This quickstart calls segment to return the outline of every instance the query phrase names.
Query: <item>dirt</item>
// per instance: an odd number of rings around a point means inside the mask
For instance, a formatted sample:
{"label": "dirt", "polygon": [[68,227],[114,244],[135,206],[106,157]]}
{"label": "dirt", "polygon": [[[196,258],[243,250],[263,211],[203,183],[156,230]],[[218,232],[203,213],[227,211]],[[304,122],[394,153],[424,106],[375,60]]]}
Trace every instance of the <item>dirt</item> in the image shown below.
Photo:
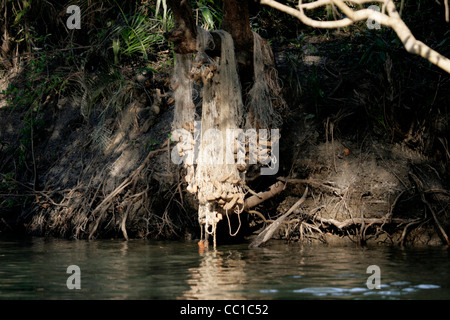
{"label": "dirt", "polygon": [[[286,227],[281,229],[280,236],[291,241],[298,241],[301,237],[299,229],[303,222],[304,230],[309,229],[302,241],[333,243],[379,243],[400,245],[415,244],[441,245],[442,241],[428,210],[420,199],[420,192],[410,176],[418,171],[425,184],[421,187],[428,190],[434,189],[445,190],[445,186],[438,172],[438,167],[434,167],[426,157],[401,144],[392,144],[382,143],[369,135],[358,141],[353,141],[328,137],[325,141],[319,138],[315,127],[304,121],[298,125],[300,134],[289,139],[285,143],[292,148],[293,159],[287,179],[282,179],[287,185],[289,194],[277,208],[279,214],[286,212],[304,192],[305,184],[309,187],[309,196],[298,213],[291,215]],[[431,196],[441,213],[439,220],[445,230],[449,230],[450,222],[447,215],[442,214],[448,204],[448,197],[440,197],[436,194]],[[339,222],[348,221],[347,225],[341,228],[326,222],[328,220]],[[360,223],[360,219],[365,220],[365,225]],[[398,219],[393,225],[388,222]]]}
{"label": "dirt", "polygon": [[[450,230],[448,186],[448,160],[441,160],[439,147],[431,151],[424,146],[433,144],[433,139],[446,139],[433,134],[420,136],[416,141],[427,140],[411,145],[409,135],[419,137],[419,133],[415,131],[404,134],[388,134],[389,129],[372,123],[368,114],[378,106],[374,100],[380,101],[371,88],[376,88],[381,75],[373,76],[372,71],[353,68],[351,61],[358,61],[357,53],[349,55],[346,61],[342,61],[340,56],[334,56],[336,49],[331,47],[328,41],[321,41],[316,37],[311,37],[300,53],[290,47],[275,53],[284,84],[289,84],[293,77],[288,68],[292,68],[292,60],[301,61],[296,71],[306,76],[295,86],[286,86],[285,95],[290,105],[290,113],[286,114],[281,141],[281,154],[282,170],[278,179],[286,183],[286,190],[279,197],[276,212],[267,212],[262,206],[260,211],[274,220],[290,209],[308,187],[308,198],[296,212],[279,228],[277,237],[288,241],[365,244],[412,245],[438,245],[449,243],[447,234]],[[309,88],[309,93],[302,92],[303,99],[298,100],[291,94],[298,89]],[[325,98],[314,96],[315,84],[319,84]],[[391,89],[379,91],[383,95],[389,95]],[[335,34],[336,39],[344,36]],[[389,109],[385,101],[384,109]],[[328,110],[321,113],[316,110]],[[388,67],[386,73],[392,72]]]}

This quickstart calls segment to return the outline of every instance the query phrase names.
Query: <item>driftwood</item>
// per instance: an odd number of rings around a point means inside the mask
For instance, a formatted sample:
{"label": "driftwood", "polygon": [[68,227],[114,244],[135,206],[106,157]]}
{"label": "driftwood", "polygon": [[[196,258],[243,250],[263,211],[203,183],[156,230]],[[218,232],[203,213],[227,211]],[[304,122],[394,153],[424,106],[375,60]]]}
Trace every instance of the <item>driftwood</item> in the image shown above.
{"label": "driftwood", "polygon": [[297,210],[300,205],[305,201],[308,191],[308,187],[306,187],[306,188],[303,195],[286,213],[281,216],[276,220],[268,227],[263,231],[253,240],[249,246],[251,248],[259,247],[261,245],[266,242],[271,238],[274,233],[282,224],[290,214]]}
{"label": "driftwood", "polygon": [[282,182],[278,182],[270,186],[270,187],[268,191],[257,193],[250,197],[245,200],[244,209],[245,210],[247,210],[271,198],[284,190],[285,186]]}

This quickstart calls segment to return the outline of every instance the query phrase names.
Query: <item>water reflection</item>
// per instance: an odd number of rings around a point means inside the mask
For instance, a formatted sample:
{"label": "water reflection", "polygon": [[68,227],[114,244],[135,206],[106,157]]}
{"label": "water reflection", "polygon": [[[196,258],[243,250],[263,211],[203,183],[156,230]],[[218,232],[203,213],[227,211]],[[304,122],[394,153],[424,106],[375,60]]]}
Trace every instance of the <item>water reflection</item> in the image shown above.
{"label": "water reflection", "polygon": [[[324,255],[318,259],[316,254],[310,248],[281,246],[274,248],[263,248],[249,250],[244,248],[201,252],[199,265],[188,269],[188,278],[189,290],[185,291],[180,298],[195,299],[276,299],[291,298],[297,293],[304,293],[316,296],[339,293],[357,292],[357,287],[364,283],[364,266],[354,259],[354,252],[346,250],[337,250],[331,255]],[[317,286],[322,284],[335,285],[337,288],[317,287],[307,287],[311,285]],[[348,287],[354,289],[350,291],[337,289],[339,287]],[[358,274],[347,272],[356,270]],[[325,262],[321,258],[325,258]]]}
{"label": "water reflection", "polygon": [[246,274],[245,269],[246,263],[242,258],[242,253],[235,251],[230,251],[226,252],[218,250],[208,250],[200,253],[201,258],[199,266],[189,269],[189,278],[187,282],[190,286],[189,290],[183,293],[183,298],[192,299],[246,299],[244,292],[244,285],[246,282]]}
{"label": "water reflection", "polygon": [[[247,245],[221,246],[215,251],[211,249],[199,253],[196,243],[137,241],[74,241],[37,239],[22,241],[0,241],[0,299],[220,299],[224,300],[255,299],[450,299],[450,261],[448,252],[439,248],[404,250],[397,248],[364,249],[352,247],[300,246],[274,246],[249,250]],[[68,275],[66,271],[69,265],[78,265],[81,270],[81,290],[69,290],[66,285]],[[369,265],[378,265],[381,270],[381,290],[368,289],[366,283],[368,276],[366,270]]]}
{"label": "water reflection", "polygon": [[[256,250],[249,250],[245,248],[201,252],[199,265],[189,268],[187,282],[189,288],[178,298],[187,299],[336,299],[401,299],[443,297],[449,297],[449,268],[448,254],[440,249],[418,250],[401,250],[389,248],[372,249],[319,247],[295,247],[281,246],[272,248],[260,248]],[[367,267],[374,264],[379,265],[382,271],[381,281],[381,289],[369,289],[366,284],[368,276]],[[445,276],[445,280],[435,278],[437,271]]]}

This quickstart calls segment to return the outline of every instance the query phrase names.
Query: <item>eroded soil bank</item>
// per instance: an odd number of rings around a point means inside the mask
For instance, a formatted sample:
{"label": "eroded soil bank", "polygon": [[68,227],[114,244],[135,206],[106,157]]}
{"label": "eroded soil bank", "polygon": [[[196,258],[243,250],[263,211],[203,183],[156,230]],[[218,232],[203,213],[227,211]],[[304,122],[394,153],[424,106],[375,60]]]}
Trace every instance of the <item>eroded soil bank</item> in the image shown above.
{"label": "eroded soil bank", "polygon": [[[361,59],[362,51],[346,52],[347,61],[341,58],[342,42],[349,41],[348,35],[337,32],[330,35],[304,38],[302,49],[288,45],[274,50],[280,77],[284,84],[283,94],[288,104],[283,116],[284,122],[281,130],[280,169],[275,176],[260,176],[258,167],[249,168],[247,173],[248,197],[266,191],[272,186],[283,184],[283,188],[264,202],[242,213],[240,217],[233,215],[219,223],[218,243],[251,239],[288,211],[292,211],[272,234],[272,238],[295,242],[312,242],[405,245],[447,245],[450,231],[449,196],[448,106],[450,87],[449,76],[422,66],[415,69],[410,62],[408,78],[400,61],[403,53],[388,50],[381,63],[383,70],[374,70],[367,64],[353,65],[352,60]],[[12,109],[3,100],[0,113],[1,230],[70,238],[97,238],[110,237],[168,239],[197,238],[200,232],[197,217],[198,202],[186,189],[184,168],[173,163],[169,157],[173,146],[170,141],[173,106],[172,92],[168,85],[170,73],[143,73],[129,65],[120,70],[124,86],[110,88],[126,97],[120,109],[109,110],[105,105],[122,97],[113,96],[94,105],[86,105],[90,81],[80,82],[82,90],[48,98],[48,107],[34,117],[46,120],[38,132],[26,132],[25,118],[28,110]],[[0,91],[12,83],[19,84],[26,79],[25,70],[12,70],[2,78]],[[21,146],[25,134],[31,135],[32,148],[25,151]],[[306,199],[297,207],[293,207],[306,191]],[[421,77],[429,82],[417,87],[416,81]],[[360,40],[356,38],[349,43],[356,48]],[[230,236],[239,228],[237,236]]]}

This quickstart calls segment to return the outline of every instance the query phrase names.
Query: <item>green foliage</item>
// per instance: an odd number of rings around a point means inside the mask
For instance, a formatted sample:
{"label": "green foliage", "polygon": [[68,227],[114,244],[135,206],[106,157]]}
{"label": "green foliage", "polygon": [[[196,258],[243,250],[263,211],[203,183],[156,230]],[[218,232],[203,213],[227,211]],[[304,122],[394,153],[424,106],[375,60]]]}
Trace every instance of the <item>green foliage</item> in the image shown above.
{"label": "green foliage", "polygon": [[449,30],[444,33],[444,39],[441,40],[436,46],[435,50],[441,51],[445,50],[448,50],[450,46],[450,30]]}
{"label": "green foliage", "polygon": [[[0,195],[17,195],[21,193],[20,186],[16,180],[14,172],[9,172],[5,173],[0,173]],[[12,209],[19,206],[25,207],[31,203],[32,201],[30,197],[26,195],[22,195],[21,197],[1,197],[2,201],[0,201],[0,209]]]}
{"label": "green foliage", "polygon": [[154,149],[153,148],[159,144],[159,141],[155,139],[150,139],[145,142],[145,148],[150,151]]}
{"label": "green foliage", "polygon": [[42,102],[42,100],[51,95],[64,93],[69,80],[64,78],[62,71],[45,77],[43,74],[48,71],[48,67],[51,58],[46,54],[44,53],[35,59],[30,60],[26,74],[26,80],[25,85],[17,86],[10,83],[6,90],[1,90],[0,95],[6,100],[8,104],[7,106],[12,110],[23,110],[32,107],[35,112]]}
{"label": "green foliage", "polygon": [[29,52],[35,48],[39,48],[41,40],[47,38],[52,32],[56,30],[55,24],[59,23],[57,18],[59,18],[55,8],[59,6],[44,0],[6,0],[0,2],[0,23],[2,35],[2,49],[4,49],[2,56],[19,54]]}
{"label": "green foliage", "polygon": [[27,12],[29,10],[31,3],[27,1],[24,1],[22,2],[23,6],[21,9],[19,9],[13,23],[13,26],[17,25],[20,22]]}
{"label": "green foliage", "polygon": [[5,192],[11,192],[15,187],[16,186],[15,183],[14,184],[12,180],[14,177],[14,172],[9,172],[5,174],[1,174],[0,172],[0,190],[2,193]]}
{"label": "green foliage", "polygon": [[18,139],[16,144],[9,145],[7,152],[12,154],[16,172],[26,172],[27,164],[27,158],[31,151],[33,143],[45,128],[44,107],[57,95],[63,94],[67,88],[68,82],[62,71],[52,71],[52,58],[49,54],[43,53],[34,58],[29,60],[23,71],[24,80],[15,82],[10,82],[7,88],[0,93],[0,98],[4,99],[7,103],[5,108],[20,113],[22,119],[21,124],[17,129],[17,133]]}
{"label": "green foliage", "polygon": [[137,8],[134,13],[129,14],[125,13],[116,1],[116,4],[120,11],[122,20],[113,30],[113,36],[112,47],[114,55],[114,59],[117,63],[121,54],[128,56],[131,56],[136,53],[141,53],[144,59],[148,59],[148,55],[147,50],[156,45],[160,45],[165,42],[164,33],[168,29],[173,25],[173,19],[165,15],[163,19],[153,18],[148,14],[144,14],[144,8]]}
{"label": "green foliage", "polygon": [[198,0],[197,3],[197,9],[195,9],[197,22],[200,26],[206,30],[211,30],[220,29],[221,24],[223,19],[222,5],[220,1],[208,0]]}
{"label": "green foliage", "polygon": [[375,70],[379,68],[386,60],[386,53],[388,50],[389,46],[385,39],[380,37],[376,37],[373,42],[368,44],[365,48],[365,50],[361,57],[359,63],[366,66],[371,67]]}

